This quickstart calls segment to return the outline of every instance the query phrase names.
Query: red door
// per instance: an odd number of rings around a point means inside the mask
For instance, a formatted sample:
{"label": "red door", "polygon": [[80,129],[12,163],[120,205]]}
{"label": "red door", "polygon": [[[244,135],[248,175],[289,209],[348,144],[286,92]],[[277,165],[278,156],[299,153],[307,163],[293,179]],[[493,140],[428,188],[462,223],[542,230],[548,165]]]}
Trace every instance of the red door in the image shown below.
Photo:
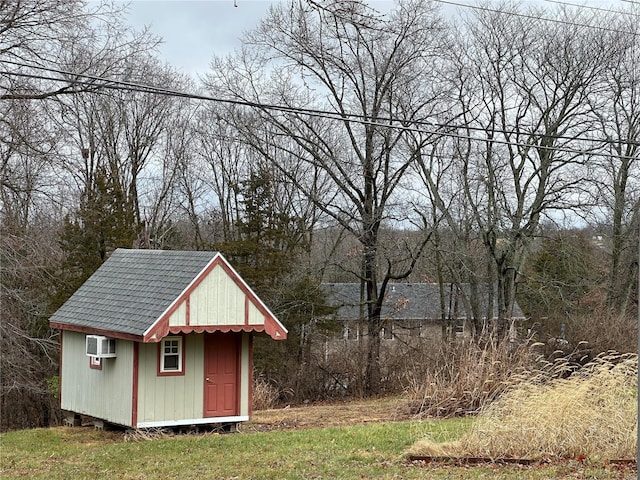
{"label": "red door", "polygon": [[204,371],[205,375],[204,392],[204,414],[205,418],[211,417],[234,416],[238,414],[238,373],[239,351],[238,344],[239,336],[235,334],[217,334],[205,334],[205,354]]}

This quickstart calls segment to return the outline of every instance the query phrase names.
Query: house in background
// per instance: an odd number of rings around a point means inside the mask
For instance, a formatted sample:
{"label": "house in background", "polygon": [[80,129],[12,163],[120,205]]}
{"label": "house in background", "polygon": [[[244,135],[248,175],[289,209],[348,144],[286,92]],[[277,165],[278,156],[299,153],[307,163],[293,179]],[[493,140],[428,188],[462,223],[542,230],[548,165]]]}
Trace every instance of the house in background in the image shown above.
{"label": "house in background", "polygon": [[82,414],[111,423],[133,428],[168,427],[214,424],[233,425],[249,419],[252,407],[252,341],[255,334],[264,333],[276,340],[286,340],[287,330],[220,254],[214,252],[144,250],[117,249],[109,258],[50,319],[51,326],[61,331],[60,382],[61,407],[71,420]]}
{"label": "house in background", "polygon": [[[469,285],[462,285],[463,292],[458,291],[453,285],[446,285],[441,299],[439,285],[432,283],[395,283],[388,284],[381,312],[382,331],[381,335],[383,339],[391,340],[397,337],[440,338],[445,332],[450,336],[462,337],[470,335],[468,324],[471,314],[466,311],[459,295],[467,294]],[[336,308],[335,321],[343,326],[343,339],[356,339],[366,334],[366,304],[361,301],[361,285],[357,283],[327,283],[322,285],[327,294],[328,303]],[[511,322],[524,319],[524,315],[516,302]],[[481,295],[481,311],[488,312],[488,294]],[[497,306],[494,304],[492,320],[497,319],[498,313]]]}

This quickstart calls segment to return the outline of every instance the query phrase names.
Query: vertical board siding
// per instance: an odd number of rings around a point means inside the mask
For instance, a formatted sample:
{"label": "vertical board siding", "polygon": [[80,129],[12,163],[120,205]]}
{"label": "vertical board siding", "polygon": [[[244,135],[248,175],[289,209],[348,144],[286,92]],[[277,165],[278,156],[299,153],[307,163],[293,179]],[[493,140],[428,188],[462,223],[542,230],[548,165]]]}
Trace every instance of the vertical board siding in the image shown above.
{"label": "vertical board siding", "polygon": [[217,325],[231,325],[244,324],[245,300],[245,294],[228,275],[221,266],[216,266],[190,295],[190,325],[194,326]]}
{"label": "vertical board siding", "polygon": [[186,326],[186,302],[182,302],[178,307],[171,315],[169,319],[169,326]]}
{"label": "vertical board siding", "polygon": [[251,325],[260,325],[264,324],[265,318],[264,320],[264,315],[253,303],[249,303],[248,308],[248,323]]}
{"label": "vertical board siding", "polygon": [[239,414],[242,416],[249,416],[250,412],[250,385],[252,381],[252,373],[250,369],[250,360],[249,356],[250,352],[249,346],[250,342],[250,334],[246,333],[243,333],[241,343],[240,370],[239,380],[240,382],[240,405]]}
{"label": "vertical board siding", "polygon": [[131,426],[132,400],[133,350],[133,342],[120,339],[116,340],[116,351],[117,357],[113,358],[102,359],[102,370],[91,369],[89,365],[89,358],[85,353],[85,334],[71,331],[65,331],[62,340],[61,395],[61,408],[70,411],[102,419],[120,425]]}
{"label": "vertical board siding", "polygon": [[138,422],[167,421],[176,421],[184,419],[202,418],[203,414],[204,378],[204,367],[203,363],[204,347],[204,340],[202,335],[191,334],[185,336],[184,352],[185,356],[185,374],[177,376],[158,376],[158,344],[154,343],[146,344],[140,344],[139,357],[138,415]]}

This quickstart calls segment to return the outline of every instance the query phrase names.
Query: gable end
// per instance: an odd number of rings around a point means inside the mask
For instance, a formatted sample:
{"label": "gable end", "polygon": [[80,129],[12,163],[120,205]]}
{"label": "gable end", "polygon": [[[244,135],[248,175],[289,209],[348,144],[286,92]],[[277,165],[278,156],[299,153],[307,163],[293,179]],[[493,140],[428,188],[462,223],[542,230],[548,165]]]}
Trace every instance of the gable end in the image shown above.
{"label": "gable end", "polygon": [[185,333],[242,332],[265,332],[275,339],[286,339],[287,331],[271,312],[221,255],[217,254],[172,303],[167,309],[144,333],[144,342],[157,342],[169,334]]}

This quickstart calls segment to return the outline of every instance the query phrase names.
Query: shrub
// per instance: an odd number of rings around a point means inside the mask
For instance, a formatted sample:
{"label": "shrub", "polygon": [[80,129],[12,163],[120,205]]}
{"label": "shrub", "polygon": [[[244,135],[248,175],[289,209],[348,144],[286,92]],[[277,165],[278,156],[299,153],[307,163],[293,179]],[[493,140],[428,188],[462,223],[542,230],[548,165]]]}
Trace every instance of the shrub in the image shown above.
{"label": "shrub", "polygon": [[571,343],[585,342],[590,349],[597,354],[604,352],[611,351],[630,353],[637,353],[638,343],[638,316],[602,311],[597,311],[587,315],[573,317],[567,321],[567,339]]}
{"label": "shrub", "polygon": [[257,377],[253,383],[253,410],[263,410],[275,408],[278,404],[279,396],[279,390],[262,377]]}

